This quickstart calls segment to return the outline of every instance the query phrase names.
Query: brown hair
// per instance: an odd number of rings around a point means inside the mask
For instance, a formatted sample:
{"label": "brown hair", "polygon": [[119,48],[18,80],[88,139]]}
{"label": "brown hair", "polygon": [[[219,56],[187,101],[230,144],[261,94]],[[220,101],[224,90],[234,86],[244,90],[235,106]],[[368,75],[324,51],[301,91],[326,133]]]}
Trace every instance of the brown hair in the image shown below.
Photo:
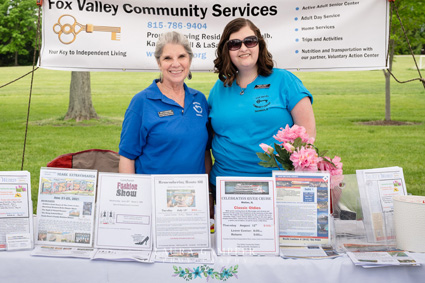
{"label": "brown hair", "polygon": [[272,54],[267,49],[266,43],[258,27],[253,24],[250,20],[242,18],[238,18],[229,22],[224,29],[216,51],[216,58],[214,61],[214,72],[219,74],[218,76],[220,80],[224,82],[224,86],[231,86],[235,79],[238,71],[236,67],[232,62],[229,53],[227,42],[231,34],[237,32],[244,27],[247,26],[255,33],[259,40],[259,55],[257,63],[258,71],[258,75],[265,76],[269,76],[272,72],[274,64],[272,58]]}

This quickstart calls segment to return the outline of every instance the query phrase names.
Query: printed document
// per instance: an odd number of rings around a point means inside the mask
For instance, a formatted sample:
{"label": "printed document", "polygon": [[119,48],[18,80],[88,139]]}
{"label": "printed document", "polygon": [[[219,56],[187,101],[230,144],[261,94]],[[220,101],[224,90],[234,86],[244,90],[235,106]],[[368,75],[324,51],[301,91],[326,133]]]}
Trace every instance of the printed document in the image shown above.
{"label": "printed document", "polygon": [[276,201],[276,196],[273,178],[241,177],[217,177],[217,183],[216,227],[217,255],[279,255],[278,227]]}
{"label": "printed document", "polygon": [[311,245],[324,245],[330,243],[330,227],[329,223],[330,209],[330,203],[329,199],[330,187],[329,185],[330,177],[329,173],[323,172],[301,172],[273,171],[277,193],[277,204],[279,215],[279,227],[280,245],[292,245],[296,246]]}

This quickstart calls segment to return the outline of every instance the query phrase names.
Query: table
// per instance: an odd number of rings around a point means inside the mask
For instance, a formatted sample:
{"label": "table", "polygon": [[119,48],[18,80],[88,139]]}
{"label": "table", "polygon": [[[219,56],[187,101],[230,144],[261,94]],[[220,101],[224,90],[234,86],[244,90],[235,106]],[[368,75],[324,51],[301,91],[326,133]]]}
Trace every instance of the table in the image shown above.
{"label": "table", "polygon": [[[318,282],[323,283],[333,282],[342,283],[364,283],[368,282],[379,283],[393,283],[424,282],[425,274],[425,254],[415,253],[415,259],[423,265],[416,267],[387,267],[367,269],[353,265],[350,259],[345,255],[335,259],[316,260],[298,259],[283,259],[279,257],[215,257],[215,263],[209,266],[218,272],[227,271],[232,267],[239,266],[236,276],[229,274],[228,280],[206,279],[202,273],[188,282],[256,282],[280,282],[289,283],[293,282],[310,283]],[[202,264],[181,264],[159,263],[148,264],[135,262],[93,261],[85,259],[70,258],[36,257],[30,255],[31,251],[17,251],[11,252],[1,251],[0,256],[0,282],[9,283],[35,282],[50,283],[67,283],[76,282],[81,283],[88,282],[92,283],[123,282],[127,283],[136,282],[187,282],[183,277],[175,276],[173,266],[185,268],[190,268],[193,272]]]}

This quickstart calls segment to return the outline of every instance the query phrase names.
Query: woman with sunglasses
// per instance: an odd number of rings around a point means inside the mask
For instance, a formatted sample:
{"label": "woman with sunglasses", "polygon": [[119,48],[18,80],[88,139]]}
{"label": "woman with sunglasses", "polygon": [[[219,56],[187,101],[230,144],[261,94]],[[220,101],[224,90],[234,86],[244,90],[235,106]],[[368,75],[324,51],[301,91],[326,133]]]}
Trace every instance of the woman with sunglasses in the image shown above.
{"label": "woman with sunglasses", "polygon": [[255,152],[261,151],[259,144],[264,143],[271,145],[275,142],[273,135],[282,127],[291,126],[295,124],[305,127],[311,138],[316,136],[314,113],[312,107],[312,96],[299,79],[286,70],[273,68],[274,64],[260,31],[250,20],[239,18],[228,23],[225,28],[216,51],[215,70],[219,78],[210,92],[208,102],[210,109],[209,115],[214,133],[212,145],[212,151],[215,161],[210,176],[211,188],[215,191],[216,176],[271,176],[272,168],[265,168],[259,165],[259,160]]}

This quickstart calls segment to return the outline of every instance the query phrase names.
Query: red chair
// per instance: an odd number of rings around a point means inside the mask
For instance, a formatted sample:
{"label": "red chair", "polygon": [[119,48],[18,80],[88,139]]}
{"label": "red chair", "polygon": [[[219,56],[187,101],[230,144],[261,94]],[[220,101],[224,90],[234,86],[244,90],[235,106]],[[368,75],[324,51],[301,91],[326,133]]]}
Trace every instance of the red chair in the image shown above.
{"label": "red chair", "polygon": [[88,150],[80,151],[81,152],[70,153],[59,156],[47,164],[47,167],[72,168],[81,169],[95,169],[101,172],[113,172],[118,173],[119,157],[119,153],[110,150],[92,149]]}

